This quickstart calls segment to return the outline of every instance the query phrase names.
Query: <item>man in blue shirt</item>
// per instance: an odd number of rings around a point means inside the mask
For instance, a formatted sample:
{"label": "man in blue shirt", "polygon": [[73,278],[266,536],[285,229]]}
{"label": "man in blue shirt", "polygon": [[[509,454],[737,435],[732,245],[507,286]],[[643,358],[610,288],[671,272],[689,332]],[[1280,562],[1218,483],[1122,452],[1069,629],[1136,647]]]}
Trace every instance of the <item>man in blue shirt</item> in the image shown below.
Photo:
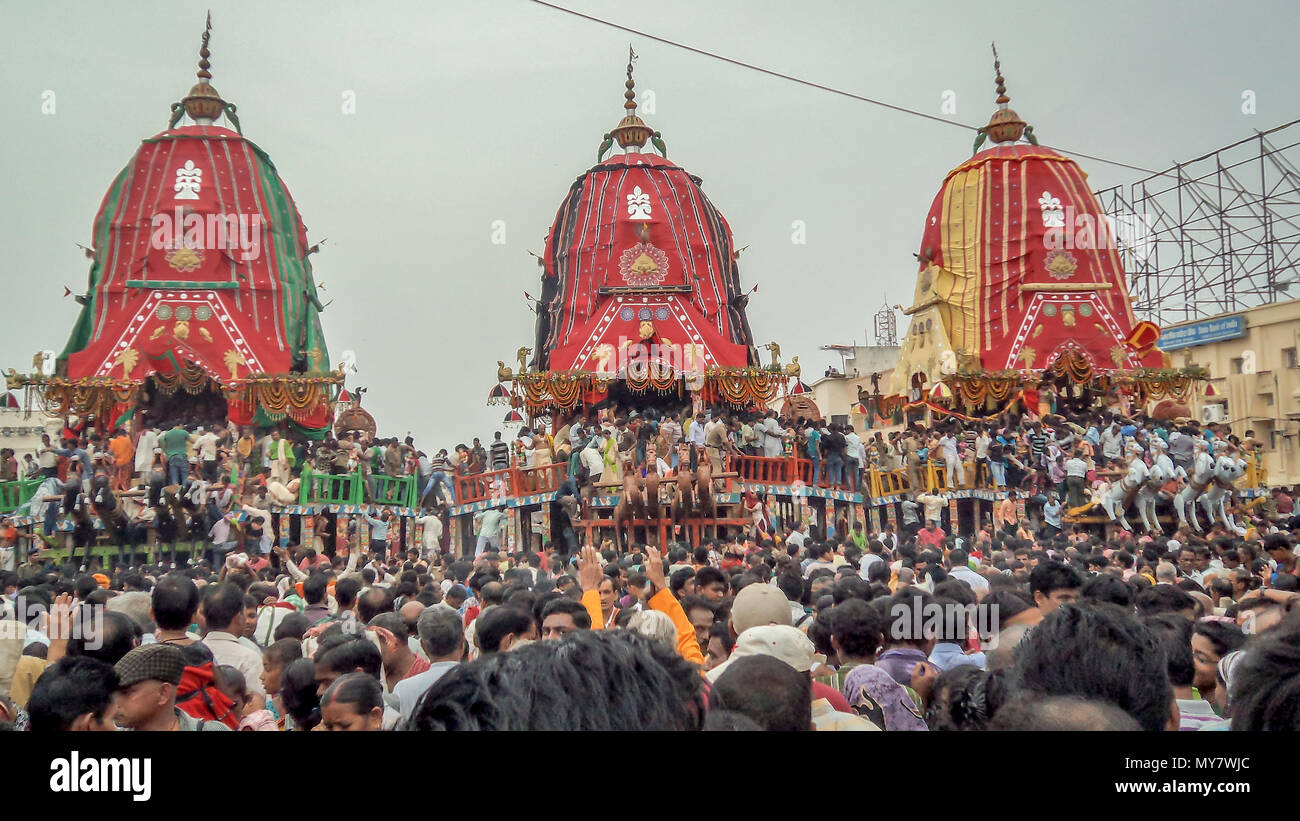
{"label": "man in blue shirt", "polygon": [[814,472],[812,485],[816,486],[820,483],[821,469],[821,458],[820,445],[821,433],[818,427],[819,423],[810,423],[807,432],[807,439],[806,456],[813,462]]}

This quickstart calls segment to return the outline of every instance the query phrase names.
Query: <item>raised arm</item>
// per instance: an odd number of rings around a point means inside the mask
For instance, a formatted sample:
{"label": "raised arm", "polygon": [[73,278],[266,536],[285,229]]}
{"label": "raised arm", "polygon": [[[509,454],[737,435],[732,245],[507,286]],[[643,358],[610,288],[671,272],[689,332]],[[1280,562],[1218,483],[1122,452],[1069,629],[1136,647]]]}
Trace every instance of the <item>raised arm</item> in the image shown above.
{"label": "raised arm", "polygon": [[672,620],[677,632],[677,652],[686,660],[703,666],[705,662],[694,628],[677,599],[673,595],[666,582],[661,555],[655,547],[646,547],[646,577],[652,588],[658,591],[651,596],[647,603],[650,608],[665,613]]}
{"label": "raised arm", "polygon": [[586,607],[592,622],[592,629],[599,630],[604,628],[604,623],[599,596],[598,589],[603,576],[596,549],[589,545],[580,550],[578,579],[582,590],[582,604]]}

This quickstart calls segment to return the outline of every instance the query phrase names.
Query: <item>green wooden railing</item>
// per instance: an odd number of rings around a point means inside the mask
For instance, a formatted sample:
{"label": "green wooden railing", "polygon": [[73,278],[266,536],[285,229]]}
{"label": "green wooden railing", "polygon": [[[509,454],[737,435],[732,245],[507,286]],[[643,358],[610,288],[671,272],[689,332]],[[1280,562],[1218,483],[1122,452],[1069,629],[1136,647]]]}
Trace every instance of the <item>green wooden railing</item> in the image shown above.
{"label": "green wooden railing", "polygon": [[0,513],[6,514],[14,512],[17,508],[25,504],[30,500],[44,480],[43,478],[33,478],[0,483]]}
{"label": "green wooden railing", "polygon": [[362,504],[367,502],[408,507],[415,507],[418,500],[418,485],[416,476],[397,476],[375,475],[375,498],[370,500],[368,487],[360,472],[341,475],[335,475],[313,472],[308,469],[302,472],[299,494],[299,504]]}
{"label": "green wooden railing", "polygon": [[335,475],[314,472],[305,468],[301,475],[299,495],[299,503],[304,505],[316,503],[333,504],[360,504],[362,500],[363,484],[359,473]]}

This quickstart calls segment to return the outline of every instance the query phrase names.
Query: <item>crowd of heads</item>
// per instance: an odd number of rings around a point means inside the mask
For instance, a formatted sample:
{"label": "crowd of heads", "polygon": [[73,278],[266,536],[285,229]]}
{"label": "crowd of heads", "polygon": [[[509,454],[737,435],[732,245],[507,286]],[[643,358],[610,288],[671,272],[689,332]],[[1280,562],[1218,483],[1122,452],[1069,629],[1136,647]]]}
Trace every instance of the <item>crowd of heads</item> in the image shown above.
{"label": "crowd of heads", "polygon": [[1082,535],[1041,539],[991,529],[930,545],[888,530],[829,540],[734,537],[656,549],[637,542],[620,551],[611,541],[564,558],[547,550],[478,557],[362,554],[357,562],[281,550],[267,567],[147,567],[110,579],[68,567],[3,574],[7,621],[24,629],[20,653],[0,657],[0,682],[11,682],[3,712],[9,727],[32,729],[260,730],[641,729],[709,730],[1294,729],[1300,726],[1294,695],[1300,685],[1300,611],[1292,520],[1273,524],[1256,541],[1223,534],[1202,544]]}

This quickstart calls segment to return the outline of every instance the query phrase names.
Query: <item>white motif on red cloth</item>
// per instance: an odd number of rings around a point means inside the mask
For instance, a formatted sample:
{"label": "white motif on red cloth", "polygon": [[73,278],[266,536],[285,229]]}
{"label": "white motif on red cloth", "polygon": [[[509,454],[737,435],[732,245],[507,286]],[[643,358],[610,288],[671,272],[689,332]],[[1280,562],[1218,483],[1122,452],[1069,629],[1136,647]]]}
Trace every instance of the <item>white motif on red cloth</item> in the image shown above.
{"label": "white motif on red cloth", "polygon": [[628,206],[628,217],[634,219],[649,219],[652,215],[652,208],[650,198],[648,193],[642,191],[640,187],[636,186],[631,194],[626,195]]}
{"label": "white motif on red cloth", "polygon": [[1038,201],[1042,214],[1043,226],[1049,228],[1060,228],[1065,226],[1065,214],[1059,198],[1054,196],[1049,191],[1044,191]]}
{"label": "white motif on red cloth", "polygon": [[184,166],[175,170],[176,179],[174,187],[175,194],[174,199],[195,200],[199,199],[198,195],[201,188],[203,172],[202,168],[197,168],[192,160],[187,160]]}

